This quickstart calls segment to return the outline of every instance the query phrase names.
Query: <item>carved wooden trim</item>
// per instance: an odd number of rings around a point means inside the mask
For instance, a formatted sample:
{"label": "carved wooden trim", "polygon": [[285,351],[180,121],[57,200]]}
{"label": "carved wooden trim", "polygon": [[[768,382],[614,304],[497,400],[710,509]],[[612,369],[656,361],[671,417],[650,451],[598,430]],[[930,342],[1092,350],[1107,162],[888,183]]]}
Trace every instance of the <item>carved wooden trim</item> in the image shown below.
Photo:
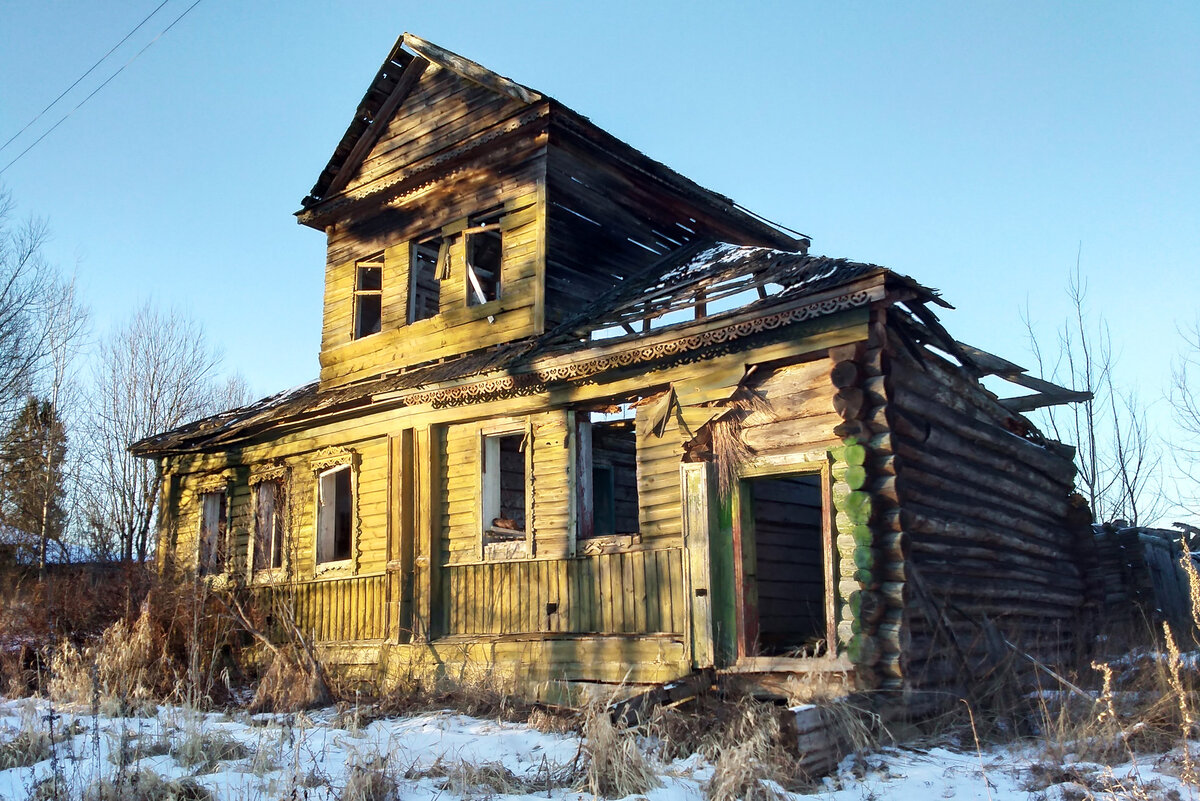
{"label": "carved wooden trim", "polygon": [[705,360],[744,348],[748,339],[763,336],[770,337],[788,325],[868,305],[874,294],[865,289],[694,335],[559,366],[481,381],[468,385],[408,395],[398,399],[405,405],[411,406],[427,404],[440,408],[541,393],[549,384],[570,381],[587,382],[606,372],[652,362],[662,362],[661,368]]}
{"label": "carved wooden trim", "polygon": [[265,482],[289,478],[291,467],[281,461],[256,464],[250,466],[250,475],[248,483],[252,486]]}
{"label": "carved wooden trim", "polygon": [[317,474],[338,466],[348,465],[357,470],[359,462],[359,454],[355,450],[340,446],[330,446],[314,453],[309,460],[310,468]]}

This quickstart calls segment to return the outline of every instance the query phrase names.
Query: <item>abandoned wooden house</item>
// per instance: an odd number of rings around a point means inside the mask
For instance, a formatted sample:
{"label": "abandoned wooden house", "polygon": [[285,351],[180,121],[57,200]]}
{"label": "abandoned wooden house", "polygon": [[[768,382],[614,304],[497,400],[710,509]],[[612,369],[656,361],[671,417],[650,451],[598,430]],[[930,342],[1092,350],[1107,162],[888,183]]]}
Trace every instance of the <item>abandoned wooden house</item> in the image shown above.
{"label": "abandoned wooden house", "polygon": [[[956,685],[989,631],[1046,657],[1067,642],[1090,596],[1075,552],[1089,536],[1087,513],[1072,507],[1074,470],[1069,450],[1042,438],[1021,411],[1079,398],[950,337],[931,309],[943,302],[934,291],[882,267],[808,254],[809,240],[773,225],[652,160],[549,97],[406,33],[387,56],[297,218],[328,237],[319,381],[136,443],[134,453],[157,460],[163,483],[157,542],[160,561],[288,606],[330,663],[393,677],[411,670],[484,668],[517,678],[524,692],[546,698],[586,683],[654,684],[709,670],[783,688],[805,676],[835,677],[853,687],[898,690],[908,699]],[[1003,401],[979,382],[994,374],[1033,390]]]}

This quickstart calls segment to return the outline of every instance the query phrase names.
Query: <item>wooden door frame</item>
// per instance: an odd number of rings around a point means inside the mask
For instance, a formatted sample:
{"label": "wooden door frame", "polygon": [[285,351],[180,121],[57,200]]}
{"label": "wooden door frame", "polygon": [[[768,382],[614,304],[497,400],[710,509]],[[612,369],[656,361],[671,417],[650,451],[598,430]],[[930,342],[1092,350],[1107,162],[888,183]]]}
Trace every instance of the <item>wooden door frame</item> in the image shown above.
{"label": "wooden door frame", "polygon": [[833,532],[832,486],[832,465],[827,454],[824,459],[814,459],[811,454],[799,454],[794,456],[751,461],[740,467],[737,481],[733,487],[731,497],[734,582],[734,595],[737,614],[736,659],[740,661],[757,656],[751,651],[758,638],[757,598],[748,598],[746,579],[746,559],[750,556],[744,539],[746,509],[742,489],[743,482],[760,478],[775,478],[793,475],[820,475],[821,529],[825,591],[826,636],[828,655],[833,656],[836,650],[837,623],[836,618],[837,585]]}

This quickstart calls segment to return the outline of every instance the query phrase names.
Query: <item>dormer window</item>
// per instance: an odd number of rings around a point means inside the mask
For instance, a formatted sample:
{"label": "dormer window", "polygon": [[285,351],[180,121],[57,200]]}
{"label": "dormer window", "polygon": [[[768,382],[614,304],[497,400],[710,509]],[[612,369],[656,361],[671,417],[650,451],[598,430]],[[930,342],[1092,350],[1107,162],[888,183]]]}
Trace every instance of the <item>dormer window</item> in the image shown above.
{"label": "dormer window", "polygon": [[444,258],[445,245],[442,239],[437,238],[412,243],[410,254],[410,285],[407,321],[409,324],[425,319],[432,318],[440,312],[440,295],[441,263]]}
{"label": "dormer window", "polygon": [[359,260],[356,264],[354,299],[354,339],[377,333],[381,330],[382,312],[382,276],[384,260],[383,254],[380,253],[365,259]]}
{"label": "dormer window", "polygon": [[501,211],[471,219],[464,233],[466,240],[466,293],[468,306],[477,306],[499,298],[501,294],[500,280],[502,256],[502,236],[500,228]]}

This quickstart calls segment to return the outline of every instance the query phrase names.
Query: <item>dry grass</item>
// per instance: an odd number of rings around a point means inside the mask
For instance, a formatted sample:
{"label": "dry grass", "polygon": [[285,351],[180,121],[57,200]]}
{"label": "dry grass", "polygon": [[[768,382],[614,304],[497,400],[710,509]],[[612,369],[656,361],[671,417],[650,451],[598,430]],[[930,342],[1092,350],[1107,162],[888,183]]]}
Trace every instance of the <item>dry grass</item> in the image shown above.
{"label": "dry grass", "polygon": [[789,785],[799,779],[796,756],[782,745],[782,732],[778,707],[744,699],[738,705],[740,710],[716,739],[710,741],[701,752],[714,763],[714,774],[705,787],[706,797],[712,801],[770,801],[780,797],[778,789]]}
{"label": "dry grass", "polygon": [[82,801],[213,801],[213,797],[207,789],[191,779],[184,779],[169,781],[150,770],[142,770],[111,778],[102,779],[90,785],[84,792]]}
{"label": "dry grass", "polygon": [[351,766],[348,772],[346,783],[338,797],[339,801],[399,801],[400,796],[398,784],[383,758],[364,763],[357,763]]}
{"label": "dry grass", "polygon": [[583,727],[584,747],[587,757],[585,776],[585,786],[595,797],[620,798],[637,793],[643,793],[660,785],[657,775],[639,748],[634,731],[617,727],[606,709],[598,704],[593,704],[585,709]]}
{"label": "dry grass", "polygon": [[250,754],[249,748],[227,734],[219,733],[190,732],[171,743],[170,754],[182,767],[195,768],[198,773],[212,772],[220,762],[246,759]]}
{"label": "dry grass", "polygon": [[250,712],[296,712],[330,703],[332,699],[324,678],[313,671],[305,662],[294,655],[291,648],[283,647],[273,657],[269,666],[256,686],[254,696],[249,706]]}
{"label": "dry grass", "polygon": [[107,628],[93,645],[82,650],[64,639],[52,655],[51,664],[50,698],[59,703],[91,704],[97,691],[107,711],[121,712],[153,705],[157,700],[170,697],[179,683],[180,675],[174,661],[166,651],[166,641],[162,629],[153,617],[149,603],[145,603],[135,621],[119,620]]}
{"label": "dry grass", "polygon": [[28,767],[50,758],[53,742],[49,731],[32,715],[23,714],[21,727],[12,734],[5,734],[0,741],[0,771],[15,768]]}

